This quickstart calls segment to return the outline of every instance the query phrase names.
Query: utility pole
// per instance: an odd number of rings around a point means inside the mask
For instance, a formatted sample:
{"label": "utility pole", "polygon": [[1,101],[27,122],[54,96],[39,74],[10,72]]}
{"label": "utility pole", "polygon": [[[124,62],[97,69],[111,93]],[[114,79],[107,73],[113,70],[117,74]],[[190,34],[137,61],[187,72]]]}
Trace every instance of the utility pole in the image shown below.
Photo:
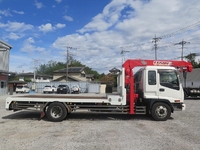
{"label": "utility pole", "polygon": [[124,63],[125,59],[124,53],[128,52],[130,51],[124,50],[121,51],[122,57],[122,65]]}
{"label": "utility pole", "polygon": [[154,37],[152,43],[154,43],[155,49],[155,60],[157,60],[157,43],[161,38],[158,37],[157,39],[156,35],[155,33],[155,39]]}
{"label": "utility pole", "polygon": [[34,59],[34,84],[36,80],[36,64],[39,60]]}
{"label": "utility pole", "polygon": [[[182,46],[181,59],[182,60],[183,60],[183,56],[184,58],[183,53],[183,49],[185,44],[190,44],[190,42],[187,42],[183,40],[181,42],[173,44],[176,45],[181,45]],[[185,88],[186,86],[186,82],[187,72],[183,71],[184,85]]]}
{"label": "utility pole", "polygon": [[181,42],[173,44],[176,45],[181,45],[182,47],[181,59],[182,61],[184,56],[183,55],[183,49],[185,44],[190,44],[190,42],[187,42],[183,40]]}
{"label": "utility pole", "polygon": [[68,81],[68,69],[69,55],[69,49],[71,49],[73,48],[68,46],[67,48],[66,61],[66,81]]}
{"label": "utility pole", "polygon": [[76,49],[78,48],[74,48],[69,46],[67,48],[66,61],[66,81],[68,81],[68,70],[69,56],[69,49]]}
{"label": "utility pole", "polygon": [[34,59],[34,78],[33,82],[32,89],[35,90],[35,86],[36,78],[36,63],[40,60]]}

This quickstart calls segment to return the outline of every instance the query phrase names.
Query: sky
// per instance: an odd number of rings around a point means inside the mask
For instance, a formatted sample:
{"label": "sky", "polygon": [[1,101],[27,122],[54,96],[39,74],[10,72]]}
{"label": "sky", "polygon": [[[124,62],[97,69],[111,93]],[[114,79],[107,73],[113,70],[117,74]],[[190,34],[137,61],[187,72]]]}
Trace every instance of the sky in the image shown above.
{"label": "sky", "polygon": [[[107,73],[114,67],[120,69],[124,61],[128,59],[146,59],[171,60],[180,60],[182,49],[181,44],[175,44],[184,41],[183,54],[185,56],[191,53],[200,53],[200,1],[198,0],[107,0],[16,0],[0,0],[0,40],[4,41],[13,47],[10,52],[10,62],[9,71],[18,73],[25,72],[34,72],[34,67],[38,67],[42,64],[46,64],[50,61],[62,62],[66,62],[66,55],[68,50],[68,55],[100,73]],[[157,49],[155,52],[154,39],[152,38],[157,38]]]}

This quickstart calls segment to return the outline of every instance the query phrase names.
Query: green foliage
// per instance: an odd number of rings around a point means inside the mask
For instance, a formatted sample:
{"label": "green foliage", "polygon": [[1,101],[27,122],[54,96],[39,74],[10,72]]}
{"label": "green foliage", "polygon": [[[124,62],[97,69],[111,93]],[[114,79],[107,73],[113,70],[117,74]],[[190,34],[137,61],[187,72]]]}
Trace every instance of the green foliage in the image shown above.
{"label": "green foliage", "polygon": [[93,74],[94,76],[95,81],[96,80],[100,80],[104,75],[105,77],[105,74],[100,74],[96,71],[88,67],[84,68],[86,69],[87,74]]}
{"label": "green foliage", "polygon": [[42,64],[38,67],[40,68],[37,68],[37,73],[44,74],[53,75],[53,73],[55,70],[59,70],[65,68],[66,68],[66,63],[53,61],[49,61],[48,64]]}
{"label": "green foliage", "polygon": [[67,66],[71,67],[75,67],[86,66],[84,65],[79,61],[76,60],[71,57],[70,58],[68,63],[69,65]]}
{"label": "green foliage", "polygon": [[25,78],[24,81],[27,82],[31,82],[31,79],[29,78]]}
{"label": "green foliage", "polygon": [[191,53],[186,56],[185,57],[187,60],[191,62],[193,67],[196,68],[200,68],[200,61],[196,62],[195,59],[197,55],[196,53]]}
{"label": "green foliage", "polygon": [[14,74],[10,75],[12,76],[8,76],[8,80],[10,81],[14,81],[15,80],[19,81],[19,77]]}

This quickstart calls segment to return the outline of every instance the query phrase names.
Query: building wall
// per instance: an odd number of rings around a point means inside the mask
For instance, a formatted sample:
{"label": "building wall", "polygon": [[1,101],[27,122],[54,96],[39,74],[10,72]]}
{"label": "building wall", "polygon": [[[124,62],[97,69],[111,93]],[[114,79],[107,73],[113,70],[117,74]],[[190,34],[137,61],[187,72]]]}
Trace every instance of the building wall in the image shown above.
{"label": "building wall", "polygon": [[8,79],[7,75],[4,75],[0,73],[0,95],[3,95],[7,93],[8,89],[8,86],[7,88],[8,84]]}
{"label": "building wall", "polygon": [[0,51],[0,70],[7,71],[9,71],[9,58],[10,50],[5,50],[7,51]]}
{"label": "building wall", "polygon": [[64,75],[64,73],[54,73],[53,76],[53,80],[57,79]]}
{"label": "building wall", "polygon": [[[7,72],[9,71],[9,58],[10,50],[5,50],[7,51],[0,51],[0,71]],[[3,95],[7,93],[8,87],[7,89],[8,83],[8,75],[5,75],[0,72],[0,95]]]}

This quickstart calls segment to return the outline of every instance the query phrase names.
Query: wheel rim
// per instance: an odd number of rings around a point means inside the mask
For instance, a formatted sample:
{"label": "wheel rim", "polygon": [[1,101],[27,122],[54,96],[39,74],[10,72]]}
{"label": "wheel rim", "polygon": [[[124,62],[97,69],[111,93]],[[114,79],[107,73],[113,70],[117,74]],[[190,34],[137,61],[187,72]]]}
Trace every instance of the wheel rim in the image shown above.
{"label": "wheel rim", "polygon": [[167,116],[168,112],[166,107],[164,106],[158,106],[155,111],[156,115],[160,118],[165,118]]}
{"label": "wheel rim", "polygon": [[60,118],[62,115],[63,111],[61,107],[59,106],[56,106],[52,107],[52,108],[50,112],[51,116],[54,118]]}

